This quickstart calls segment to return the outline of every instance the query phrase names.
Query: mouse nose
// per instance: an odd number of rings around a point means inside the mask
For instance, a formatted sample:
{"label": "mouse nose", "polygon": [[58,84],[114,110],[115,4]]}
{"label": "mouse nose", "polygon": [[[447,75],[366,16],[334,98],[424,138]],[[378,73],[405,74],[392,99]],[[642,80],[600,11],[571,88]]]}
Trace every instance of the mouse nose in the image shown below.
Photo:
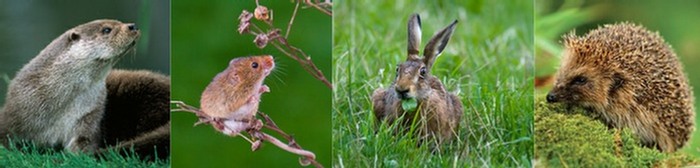
{"label": "mouse nose", "polygon": [[554,94],[550,93],[546,96],[546,99],[548,103],[552,103],[557,102],[556,96]]}
{"label": "mouse nose", "polygon": [[274,58],[271,56],[269,55],[264,57],[264,62],[265,60],[266,65],[270,66],[274,66],[275,65]]}
{"label": "mouse nose", "polygon": [[136,24],[132,23],[133,24],[128,24],[128,29],[134,31],[134,30],[138,30],[138,26],[137,28]]}

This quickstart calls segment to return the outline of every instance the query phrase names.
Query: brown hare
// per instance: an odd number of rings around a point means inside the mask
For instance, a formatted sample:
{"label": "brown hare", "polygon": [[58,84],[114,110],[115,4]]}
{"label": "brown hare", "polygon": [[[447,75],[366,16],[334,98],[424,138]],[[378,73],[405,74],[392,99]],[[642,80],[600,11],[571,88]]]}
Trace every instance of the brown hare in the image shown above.
{"label": "brown hare", "polygon": [[[463,107],[459,98],[455,95],[447,92],[445,88],[438,78],[430,74],[430,70],[436,59],[444,49],[450,38],[456,26],[457,20],[433,36],[425,47],[423,53],[423,57],[419,57],[419,49],[421,38],[421,22],[418,14],[414,14],[410,16],[408,23],[408,55],[406,61],[400,64],[396,69],[396,76],[394,81],[388,89],[380,88],[374,91],[372,98],[374,114],[377,120],[392,123],[401,116],[404,115],[403,120],[399,122],[407,129],[416,119],[418,135],[421,141],[434,136],[438,143],[449,141],[456,135],[463,112]],[[414,99],[417,103],[417,108],[409,109],[403,109],[402,105],[402,101],[408,101]]]}

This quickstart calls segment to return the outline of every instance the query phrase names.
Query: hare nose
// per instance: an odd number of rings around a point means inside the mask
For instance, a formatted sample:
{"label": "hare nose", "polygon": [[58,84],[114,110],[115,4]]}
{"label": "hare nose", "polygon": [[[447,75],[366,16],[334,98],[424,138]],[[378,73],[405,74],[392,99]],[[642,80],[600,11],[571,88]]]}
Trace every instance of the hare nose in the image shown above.
{"label": "hare nose", "polygon": [[398,88],[396,90],[399,95],[401,99],[405,99],[408,98],[408,94],[409,90],[408,89],[402,90]]}

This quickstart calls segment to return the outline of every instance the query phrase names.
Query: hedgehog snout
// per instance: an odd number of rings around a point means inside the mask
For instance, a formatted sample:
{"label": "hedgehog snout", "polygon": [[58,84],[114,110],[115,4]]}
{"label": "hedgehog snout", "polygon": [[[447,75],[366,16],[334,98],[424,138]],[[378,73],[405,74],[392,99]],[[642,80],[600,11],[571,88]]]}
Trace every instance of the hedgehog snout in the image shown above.
{"label": "hedgehog snout", "polygon": [[552,92],[551,92],[547,94],[546,99],[548,103],[553,103],[558,102],[557,96]]}

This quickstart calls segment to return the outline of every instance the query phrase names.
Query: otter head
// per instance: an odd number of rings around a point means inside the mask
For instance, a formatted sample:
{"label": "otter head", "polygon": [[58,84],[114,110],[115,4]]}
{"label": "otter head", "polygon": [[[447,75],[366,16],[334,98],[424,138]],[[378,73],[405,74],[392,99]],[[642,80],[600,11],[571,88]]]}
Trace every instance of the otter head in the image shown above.
{"label": "otter head", "polygon": [[61,44],[65,44],[67,49],[69,54],[63,54],[73,58],[68,60],[93,60],[114,63],[117,61],[120,56],[133,49],[140,34],[139,30],[134,23],[124,23],[114,20],[97,20],[83,24],[69,30],[61,36],[62,40]]}
{"label": "otter head", "polygon": [[572,33],[564,37],[565,43],[565,49],[553,89],[547,94],[546,99],[549,103],[561,102],[566,104],[599,109],[606,107],[612,98],[615,98],[620,90],[624,86],[626,77],[619,67],[619,63],[612,59],[617,56],[608,54],[616,54],[611,52],[606,52],[609,48],[602,43],[591,39],[575,37]]}

